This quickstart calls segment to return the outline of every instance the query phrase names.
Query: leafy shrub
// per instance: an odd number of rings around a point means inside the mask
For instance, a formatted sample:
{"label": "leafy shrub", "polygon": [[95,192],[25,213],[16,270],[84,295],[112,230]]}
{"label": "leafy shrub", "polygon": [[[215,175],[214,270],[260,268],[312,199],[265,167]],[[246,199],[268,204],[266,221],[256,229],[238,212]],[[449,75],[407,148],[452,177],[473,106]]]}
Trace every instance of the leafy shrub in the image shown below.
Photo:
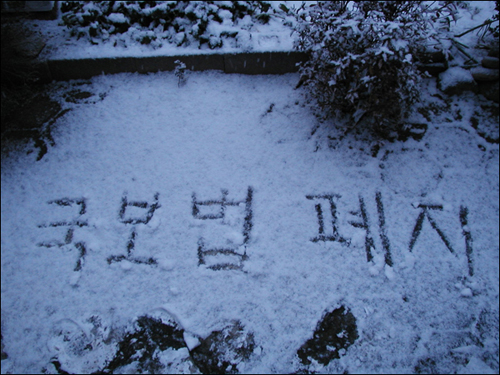
{"label": "leafy shrub", "polygon": [[[71,35],[80,38],[86,38],[94,44],[113,40],[115,45],[121,44],[126,45],[125,38],[120,38],[121,34],[127,33],[138,43],[150,45],[154,48],[161,47],[163,42],[171,43],[180,46],[194,45],[200,47],[204,45],[212,49],[220,48],[228,38],[238,38],[238,32],[231,28],[247,16],[251,17],[252,22],[264,24],[269,22],[274,11],[268,2],[258,1],[181,1],[177,2],[169,1],[67,1],[62,3],[61,7],[63,23],[70,29]],[[210,27],[213,23],[219,27]]]}
{"label": "leafy shrub", "polygon": [[431,39],[440,44],[438,32],[433,26],[435,21],[453,18],[453,7],[442,5],[438,8],[431,9],[422,1],[341,1],[321,2],[301,9],[297,14],[298,49],[309,53],[311,59],[301,65],[301,73],[313,96],[328,116],[346,115],[353,123],[345,132],[362,122],[381,137],[392,139],[402,132],[404,119],[408,116],[412,105],[419,99],[419,82],[422,76],[415,63],[418,54],[427,48]]}
{"label": "leafy shrub", "polygon": [[500,17],[499,12],[500,14],[500,1],[497,0],[495,3],[496,3],[495,8],[496,14],[491,18],[490,19],[491,23],[488,27],[493,36],[498,39],[500,36],[499,25]]}

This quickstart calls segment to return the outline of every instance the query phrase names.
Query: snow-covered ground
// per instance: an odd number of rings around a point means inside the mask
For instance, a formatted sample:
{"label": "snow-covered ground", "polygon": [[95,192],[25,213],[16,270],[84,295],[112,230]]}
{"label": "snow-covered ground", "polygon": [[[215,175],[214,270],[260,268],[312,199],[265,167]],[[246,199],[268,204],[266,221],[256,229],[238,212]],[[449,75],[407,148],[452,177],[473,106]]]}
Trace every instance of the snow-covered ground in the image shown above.
{"label": "snow-covered ground", "polygon": [[[436,117],[424,140],[383,145],[376,158],[372,156],[366,144],[346,141],[333,151],[326,146],[324,138],[310,139],[315,120],[307,106],[303,108],[300,90],[293,90],[299,75],[253,77],[215,73],[191,73],[185,86],[179,88],[173,72],[144,75],[123,74],[96,78],[79,88],[93,93],[96,100],[77,105],[59,121],[54,136],[56,144],[39,162],[23,148],[2,159],[2,335],[9,359],[2,361],[2,371],[38,372],[56,355],[67,372],[96,371],[115,349],[116,341],[110,339],[109,347],[75,353],[58,336],[63,325],[84,331],[88,342],[103,340],[110,331],[125,329],[139,316],[163,309],[173,314],[185,330],[201,338],[237,319],[253,334],[260,353],[254,354],[240,371],[284,373],[297,370],[296,351],[310,337],[323,313],[343,304],[357,319],[359,337],[342,358],[319,371],[380,372],[411,372],[421,359],[431,358],[441,371],[468,371],[467,362],[498,372],[498,145],[485,142],[468,123],[475,98],[458,100],[442,118]],[[209,253],[209,249],[230,249],[249,258]],[[374,240],[373,259],[367,262],[366,233]],[[365,207],[367,229],[352,223],[362,223],[361,199]],[[102,321],[101,332],[89,323],[92,316]],[[237,269],[209,269],[228,263]],[[463,120],[453,118],[459,108]],[[139,264],[152,258],[156,264]]]}
{"label": "snow-covered ground", "polygon": [[[30,145],[20,144],[2,154],[1,177],[1,268],[2,350],[8,357],[2,360],[2,373],[69,372],[73,373],[101,371],[117,353],[119,343],[141,315],[177,320],[188,348],[157,350],[155,354],[162,372],[195,372],[188,354],[212,332],[237,324],[247,335],[239,346],[251,349],[238,357],[238,346],[226,350],[241,373],[286,373],[299,371],[371,373],[451,372],[464,373],[498,373],[499,249],[499,145],[485,141],[470,124],[473,116],[480,122],[489,121],[487,101],[472,94],[442,99],[432,79],[426,83],[423,108],[428,108],[429,128],[421,141],[372,144],[350,135],[331,149],[333,131],[325,123],[313,134],[318,121],[296,85],[300,75],[264,76],[226,75],[218,72],[188,73],[186,84],[179,86],[175,73],[121,74],[52,85],[52,95],[70,110],[53,125],[54,143],[40,161]],[[354,316],[357,338],[328,364],[302,362],[297,353],[311,337],[325,314],[342,307]],[[76,89],[92,96],[74,103],[64,99]],[[122,372],[137,372],[140,365],[131,363]]]}

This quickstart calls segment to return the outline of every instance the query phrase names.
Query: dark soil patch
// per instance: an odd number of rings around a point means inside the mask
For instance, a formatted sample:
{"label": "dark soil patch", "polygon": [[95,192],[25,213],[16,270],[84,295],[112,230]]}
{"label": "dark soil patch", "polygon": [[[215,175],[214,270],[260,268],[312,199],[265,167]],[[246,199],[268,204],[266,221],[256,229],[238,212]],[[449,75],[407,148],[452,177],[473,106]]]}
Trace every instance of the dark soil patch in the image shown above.
{"label": "dark soil patch", "polygon": [[2,144],[6,144],[8,141],[17,140],[32,140],[35,147],[39,150],[37,160],[41,160],[48,150],[48,146],[54,146],[55,144],[52,134],[52,126],[57,119],[69,111],[69,109],[62,109],[60,104],[41,92],[32,92],[26,93],[25,101],[21,102],[13,103],[14,107],[6,118],[2,118]]}
{"label": "dark soil patch", "polygon": [[55,118],[61,112],[61,105],[57,102],[53,101],[47,96],[43,94],[37,94],[27,99],[24,103],[20,103],[20,107],[6,119],[6,121],[2,123],[2,132],[8,131],[10,136],[22,138],[26,135],[25,133],[35,129],[40,129],[42,125]]}
{"label": "dark soil patch", "polygon": [[439,373],[436,367],[436,362],[431,358],[426,358],[418,361],[417,365],[415,366],[414,370],[416,374],[435,374]]}
{"label": "dark soil patch", "polygon": [[32,140],[39,151],[37,160],[41,159],[48,149],[48,145],[54,145],[51,133],[50,125],[59,117],[65,113],[57,102],[53,101],[45,94],[46,88],[42,83],[41,65],[36,59],[45,46],[45,41],[40,33],[32,30],[23,23],[23,16],[4,17],[2,13],[1,54],[1,124],[2,146],[12,140]]}
{"label": "dark soil patch", "polygon": [[127,334],[119,344],[118,350],[114,357],[100,373],[112,373],[121,367],[132,364],[134,362],[138,362],[137,373],[161,373],[163,368],[158,356],[158,350],[164,351],[170,348],[176,350],[185,347],[183,336],[183,330],[175,324],[165,324],[162,320],[147,316],[138,317],[136,331]]}
{"label": "dark soil patch", "polygon": [[347,309],[342,306],[326,314],[318,324],[312,338],[307,341],[297,352],[297,354],[302,364],[306,365],[310,365],[312,359],[316,360],[319,364],[327,365],[334,359],[340,358],[348,347],[353,344],[358,337],[356,322],[354,315]]}
{"label": "dark soil patch", "polygon": [[476,110],[473,115],[470,119],[471,126],[475,129],[480,136],[490,143],[499,143],[499,108],[498,104],[493,104],[491,105],[482,105],[480,110]]}
{"label": "dark soil patch", "polygon": [[239,372],[237,367],[240,362],[248,360],[255,349],[254,335],[250,332],[246,332],[240,322],[234,322],[233,324],[226,327],[220,331],[213,331],[206,339],[202,340],[200,345],[191,351],[191,356],[194,362],[202,373],[207,374],[235,374]]}
{"label": "dark soil patch", "polygon": [[0,335],[1,341],[1,360],[7,359],[8,358],[8,354],[5,352],[4,351],[3,335]]}

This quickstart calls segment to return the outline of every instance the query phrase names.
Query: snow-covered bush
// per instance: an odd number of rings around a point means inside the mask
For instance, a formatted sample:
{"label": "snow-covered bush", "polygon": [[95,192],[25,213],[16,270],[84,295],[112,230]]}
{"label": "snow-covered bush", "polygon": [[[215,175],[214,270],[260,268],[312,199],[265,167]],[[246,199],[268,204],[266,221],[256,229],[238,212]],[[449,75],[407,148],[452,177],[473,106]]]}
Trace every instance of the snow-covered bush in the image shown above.
{"label": "snow-covered bush", "polygon": [[361,122],[385,138],[395,138],[403,129],[403,123],[412,105],[419,99],[419,82],[422,75],[415,63],[417,54],[426,49],[432,39],[439,43],[438,32],[433,26],[434,22],[450,16],[446,11],[453,8],[443,6],[431,9],[422,1],[319,1],[318,3],[299,9],[297,15],[298,49],[309,53],[310,59],[301,65],[301,73],[313,96],[327,115],[348,115],[352,119],[350,128]]}
{"label": "snow-covered bush", "polygon": [[248,23],[248,17],[253,24],[266,24],[274,14],[274,10],[268,2],[260,1],[110,1],[67,1],[62,3],[61,7],[63,23],[70,29],[71,35],[80,38],[87,38],[94,44],[111,41],[116,45],[126,45],[127,37],[119,38],[123,34],[128,34],[135,42],[150,45],[154,48],[161,47],[164,42],[171,43],[180,46],[194,45],[199,47],[206,46],[211,49],[221,48],[226,40],[238,38],[238,32],[232,27],[240,22]]}

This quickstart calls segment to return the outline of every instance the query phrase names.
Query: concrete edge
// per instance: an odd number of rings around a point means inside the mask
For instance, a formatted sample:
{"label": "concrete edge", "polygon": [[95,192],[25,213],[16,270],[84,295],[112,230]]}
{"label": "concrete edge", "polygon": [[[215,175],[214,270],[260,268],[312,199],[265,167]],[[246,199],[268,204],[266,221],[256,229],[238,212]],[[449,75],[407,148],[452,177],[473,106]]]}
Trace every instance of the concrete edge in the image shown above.
{"label": "concrete edge", "polygon": [[[58,81],[76,79],[86,79],[103,74],[114,74],[126,72],[151,73],[162,71],[171,71],[175,69],[175,61],[179,60],[186,64],[187,69],[194,71],[216,70],[228,73],[249,74],[253,75],[262,74],[283,74],[299,71],[297,64],[308,59],[308,53],[296,51],[288,52],[253,52],[239,53],[165,56],[141,57],[92,58],[74,59],[51,59],[36,62],[40,66],[46,66],[42,69],[38,69],[44,73],[39,77],[43,82]],[[447,69],[447,64],[443,63],[431,64],[420,64],[419,69],[428,71],[434,76]],[[440,55],[430,56],[424,55],[421,61],[430,61],[439,60]]]}
{"label": "concrete edge", "polygon": [[303,52],[297,52],[271,52],[230,54],[224,55],[225,65],[224,73],[254,74],[281,74],[293,72],[297,72],[298,68],[297,64],[307,60],[307,54]]}
{"label": "concrete edge", "polygon": [[171,71],[175,69],[175,61],[179,60],[186,64],[187,69],[194,71],[217,70],[227,73],[252,74],[283,74],[298,71],[297,63],[307,60],[307,53],[292,51],[290,52],[267,52],[224,54],[171,56],[141,57],[131,57],[65,60],[49,60],[40,63],[46,65],[42,79],[46,81],[56,80],[87,79],[96,75],[129,72],[147,73],[163,71]]}

